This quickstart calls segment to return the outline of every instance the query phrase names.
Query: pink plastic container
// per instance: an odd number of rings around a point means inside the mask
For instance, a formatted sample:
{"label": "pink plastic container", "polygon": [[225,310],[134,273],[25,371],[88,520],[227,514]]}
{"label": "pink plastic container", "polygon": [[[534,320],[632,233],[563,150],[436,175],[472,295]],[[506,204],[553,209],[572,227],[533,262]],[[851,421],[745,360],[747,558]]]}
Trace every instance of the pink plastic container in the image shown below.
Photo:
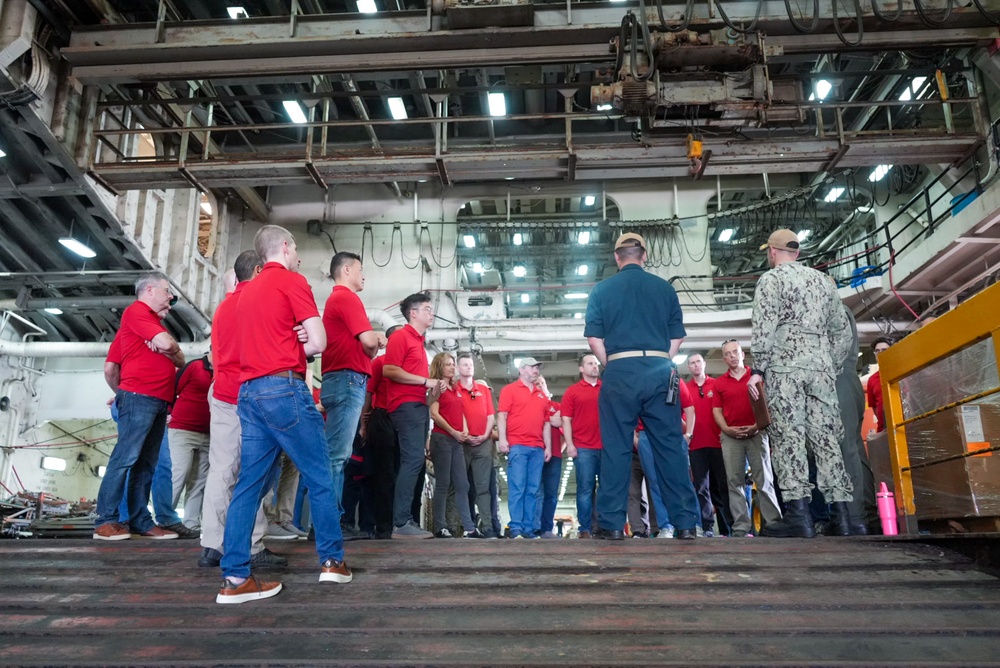
{"label": "pink plastic container", "polygon": [[879,491],[877,493],[877,505],[883,533],[883,535],[889,536],[898,535],[898,529],[896,509],[894,498],[894,494],[888,490],[885,482],[881,482]]}

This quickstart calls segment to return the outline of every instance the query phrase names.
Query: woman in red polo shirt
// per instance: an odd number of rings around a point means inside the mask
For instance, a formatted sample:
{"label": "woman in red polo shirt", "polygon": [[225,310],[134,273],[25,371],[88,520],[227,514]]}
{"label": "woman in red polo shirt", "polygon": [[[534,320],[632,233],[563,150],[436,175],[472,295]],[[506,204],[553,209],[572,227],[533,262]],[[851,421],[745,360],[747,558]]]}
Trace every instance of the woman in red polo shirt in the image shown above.
{"label": "woman in red polo shirt", "polygon": [[449,538],[454,537],[446,526],[446,506],[449,489],[454,484],[456,498],[465,538],[480,538],[484,537],[476,528],[472,520],[469,504],[465,501],[468,497],[469,488],[463,445],[469,437],[468,425],[464,415],[463,390],[457,381],[455,358],[449,353],[438,353],[430,364],[429,378],[446,381],[446,387],[441,393],[439,398],[430,404],[430,412],[434,425],[431,437],[431,458],[434,468],[435,482],[433,503],[434,525],[434,536],[438,538]]}

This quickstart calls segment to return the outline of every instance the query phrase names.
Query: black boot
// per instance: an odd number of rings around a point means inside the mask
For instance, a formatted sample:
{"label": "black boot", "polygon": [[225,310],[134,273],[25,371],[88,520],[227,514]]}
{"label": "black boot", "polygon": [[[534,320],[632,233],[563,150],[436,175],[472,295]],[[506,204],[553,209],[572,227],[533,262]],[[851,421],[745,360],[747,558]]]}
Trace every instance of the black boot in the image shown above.
{"label": "black boot", "polygon": [[850,516],[847,502],[834,502],[831,505],[830,535],[835,536],[850,536]]}
{"label": "black boot", "polygon": [[802,538],[812,538],[816,535],[809,507],[809,498],[785,501],[785,512],[783,518],[776,522],[767,524],[759,535],[764,537],[787,538],[795,537]]}

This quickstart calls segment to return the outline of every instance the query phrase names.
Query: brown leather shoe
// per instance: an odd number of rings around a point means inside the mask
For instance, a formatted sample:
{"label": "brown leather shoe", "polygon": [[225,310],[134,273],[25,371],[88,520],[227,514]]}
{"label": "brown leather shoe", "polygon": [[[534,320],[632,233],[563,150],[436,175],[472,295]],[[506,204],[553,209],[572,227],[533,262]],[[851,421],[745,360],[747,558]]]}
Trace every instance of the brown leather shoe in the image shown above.
{"label": "brown leather shoe", "polygon": [[178,539],[178,534],[172,531],[167,530],[160,526],[154,525],[154,527],[147,531],[139,533],[137,535],[146,539],[159,540]]}
{"label": "brown leather shoe", "polygon": [[323,562],[319,579],[320,582],[348,583],[352,581],[353,575],[349,567],[347,566],[345,561],[336,561],[331,559]]}
{"label": "brown leather shoe", "polygon": [[235,604],[268,598],[274,596],[280,592],[282,586],[281,582],[260,581],[252,574],[247,580],[238,585],[225,578],[215,601],[220,604]]}
{"label": "brown leather shoe", "polygon": [[578,538],[581,539],[588,539],[592,538],[591,532],[585,530],[581,530],[578,534]]}
{"label": "brown leather shoe", "polygon": [[129,528],[126,524],[112,522],[108,522],[96,527],[93,534],[93,539],[102,540],[114,541],[130,539],[131,535]]}

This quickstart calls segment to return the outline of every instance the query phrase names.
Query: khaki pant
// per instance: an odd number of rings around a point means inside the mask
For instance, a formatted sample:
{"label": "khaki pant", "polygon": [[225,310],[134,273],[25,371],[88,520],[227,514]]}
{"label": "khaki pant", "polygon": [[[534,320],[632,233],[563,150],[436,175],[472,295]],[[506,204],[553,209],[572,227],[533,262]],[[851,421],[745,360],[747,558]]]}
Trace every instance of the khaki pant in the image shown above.
{"label": "khaki pant", "polygon": [[744,439],[736,439],[724,433],[720,434],[724,464],[726,470],[730,509],[733,519],[732,530],[749,532],[753,529],[745,492],[746,467],[749,461],[751,477],[757,489],[758,501],[765,523],[777,522],[781,517],[774,489],[773,478],[768,439],[761,431],[755,435]]}
{"label": "khaki pant", "polygon": [[167,429],[172,468],[172,507],[176,508],[183,492],[184,500],[184,525],[193,529],[200,526],[204,492],[209,464],[209,434],[179,429]]}
{"label": "khaki pant", "polygon": [[285,452],[280,455],[281,471],[276,490],[277,498],[275,502],[275,489],[269,490],[262,501],[265,515],[270,523],[280,524],[293,521],[295,499],[299,480],[299,471]]}
{"label": "khaki pant", "polygon": [[[209,460],[209,467],[203,500],[201,546],[222,552],[226,518],[233,490],[240,471],[241,441],[241,429],[237,411],[237,406],[215,399],[210,390],[209,399],[211,414]],[[251,554],[256,554],[264,549],[263,538],[268,524],[262,509],[258,508],[252,536]]]}

